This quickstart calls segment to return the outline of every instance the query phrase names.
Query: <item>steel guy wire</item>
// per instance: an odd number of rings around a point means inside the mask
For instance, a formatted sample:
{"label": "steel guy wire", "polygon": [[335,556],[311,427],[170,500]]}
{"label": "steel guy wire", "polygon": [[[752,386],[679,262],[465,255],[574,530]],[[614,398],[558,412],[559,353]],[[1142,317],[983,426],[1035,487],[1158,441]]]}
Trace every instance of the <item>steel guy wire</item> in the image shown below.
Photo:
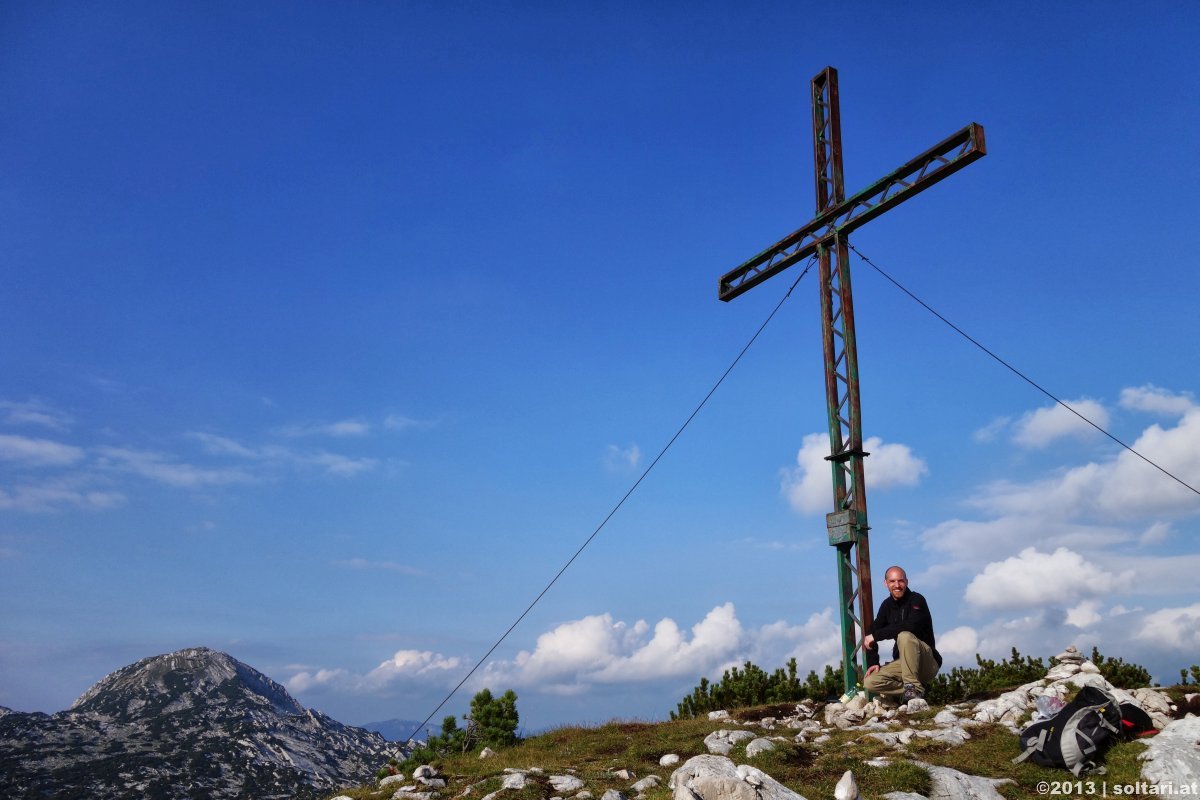
{"label": "steel guy wire", "polygon": [[851,250],[865,262],[896,287],[982,351],[1043,394],[1123,448],[1195,494],[1200,495],[1199,490],[1138,451],[1049,391],[964,331],[900,283],[851,244],[847,243]]}
{"label": "steel guy wire", "polygon": [[654,468],[703,408],[771,321],[815,262],[815,258],[810,258],[804,269],[746,344],[696,407],[632,485],[593,531],[528,606],[460,681],[419,725],[413,734],[420,732],[478,670],[548,592],[571,565],[591,543]]}

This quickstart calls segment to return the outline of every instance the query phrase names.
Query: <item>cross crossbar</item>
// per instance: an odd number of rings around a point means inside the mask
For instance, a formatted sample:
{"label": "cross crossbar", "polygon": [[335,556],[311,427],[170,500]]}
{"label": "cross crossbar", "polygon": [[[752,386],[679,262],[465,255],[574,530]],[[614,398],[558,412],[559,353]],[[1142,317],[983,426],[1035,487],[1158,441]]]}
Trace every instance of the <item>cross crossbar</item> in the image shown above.
{"label": "cross crossbar", "polygon": [[856,194],[837,205],[721,277],[719,284],[719,300],[729,301],[796,263],[814,254],[819,246],[839,234],[845,235],[891,208],[905,201],[987,154],[983,126],[972,123]]}

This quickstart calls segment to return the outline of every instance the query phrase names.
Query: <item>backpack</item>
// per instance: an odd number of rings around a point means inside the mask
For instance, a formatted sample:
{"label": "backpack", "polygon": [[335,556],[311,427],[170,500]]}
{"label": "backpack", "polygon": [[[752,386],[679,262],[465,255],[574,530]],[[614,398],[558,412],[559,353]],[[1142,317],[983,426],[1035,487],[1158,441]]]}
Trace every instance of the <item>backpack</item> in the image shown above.
{"label": "backpack", "polygon": [[1021,755],[1014,759],[1014,763],[1030,759],[1041,766],[1066,768],[1078,777],[1085,772],[1101,771],[1096,762],[1103,754],[1122,734],[1122,713],[1116,698],[1106,691],[1094,686],[1085,686],[1074,699],[1051,718],[1033,723],[1020,734]]}

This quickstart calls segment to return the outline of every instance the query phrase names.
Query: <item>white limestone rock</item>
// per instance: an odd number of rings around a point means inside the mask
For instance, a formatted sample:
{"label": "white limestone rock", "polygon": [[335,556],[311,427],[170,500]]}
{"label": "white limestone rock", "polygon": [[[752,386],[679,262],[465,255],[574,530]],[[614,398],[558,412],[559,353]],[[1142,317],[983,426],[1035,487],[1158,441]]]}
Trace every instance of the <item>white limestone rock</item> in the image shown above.
{"label": "white limestone rock", "polygon": [[959,722],[959,718],[951,709],[943,709],[934,716],[933,723],[941,726],[957,725]]}
{"label": "white limestone rock", "polygon": [[708,718],[710,721],[725,720],[729,719],[729,713],[725,710],[718,710],[716,711],[712,711],[708,713]]}
{"label": "white limestone rock", "polygon": [[502,789],[519,790],[523,789],[527,784],[527,774],[522,771],[515,771],[506,775],[502,783]]}
{"label": "white limestone rock", "polygon": [[903,706],[907,714],[913,714],[927,711],[931,708],[929,704],[924,698],[915,698],[906,702]]}
{"label": "white limestone rock", "polygon": [[422,778],[433,778],[437,774],[433,767],[429,765],[420,765],[412,774],[412,778],[418,780]]}
{"label": "white limestone rock", "polygon": [[1014,783],[1012,779],[995,779],[969,775],[950,768],[929,765],[921,762],[916,762],[929,772],[932,784],[930,798],[938,800],[1003,800],[1003,796],[997,791],[996,786]]}
{"label": "white limestone rock", "polygon": [[556,792],[560,792],[564,794],[578,791],[584,788],[584,782],[575,776],[565,775],[553,775],[549,777],[549,782],[551,786]]}
{"label": "white limestone rock", "polygon": [[495,757],[497,753],[489,747],[484,747],[479,756],[480,759],[486,759]]}
{"label": "white limestone rock", "polygon": [[386,776],[378,781],[378,788],[382,788],[408,780],[407,776],[400,774]]}
{"label": "white limestone rock", "polygon": [[1143,779],[1160,787],[1160,791],[1170,787],[1176,792],[1184,785],[1200,785],[1200,717],[1190,715],[1182,719],[1170,721],[1156,736],[1146,739],[1147,749],[1139,757],[1145,761],[1141,772]]}
{"label": "white limestone rock", "polygon": [[633,784],[630,789],[640,794],[655,788],[661,784],[661,778],[656,775],[649,775]]}
{"label": "white limestone rock", "polygon": [[399,789],[392,796],[392,800],[433,800],[434,796],[434,792],[425,792],[407,791],[404,789]]}
{"label": "white limestone rock", "polygon": [[742,730],[736,731],[725,729],[721,729],[705,736],[704,743],[710,754],[727,755],[738,742],[755,738],[751,732]]}
{"label": "white limestone rock", "polygon": [[679,764],[681,760],[680,756],[672,753],[663,755],[659,760],[659,765],[665,767],[671,767]]}
{"label": "white limestone rock", "polygon": [[627,795],[623,792],[613,789],[608,789],[602,796],[601,800],[628,800]]}
{"label": "white limestone rock", "polygon": [[620,780],[633,780],[637,775],[630,770],[623,768],[621,769],[615,770],[610,773]]}
{"label": "white limestone rock", "polygon": [[834,793],[835,800],[862,800],[862,796],[855,778],[851,770],[847,770],[837,784]]}
{"label": "white limestone rock", "polygon": [[772,751],[776,749],[776,744],[769,739],[763,738],[755,738],[746,746],[746,755],[751,758],[755,757],[763,753]]}
{"label": "white limestone rock", "polygon": [[782,785],[761,771],[749,766],[736,767],[730,759],[715,755],[699,755],[688,760],[671,775],[668,785],[673,792],[674,800],[804,800],[803,796]]}
{"label": "white limestone rock", "polygon": [[1086,659],[1074,645],[1070,645],[1061,653],[1054,657],[1060,663],[1080,664]]}

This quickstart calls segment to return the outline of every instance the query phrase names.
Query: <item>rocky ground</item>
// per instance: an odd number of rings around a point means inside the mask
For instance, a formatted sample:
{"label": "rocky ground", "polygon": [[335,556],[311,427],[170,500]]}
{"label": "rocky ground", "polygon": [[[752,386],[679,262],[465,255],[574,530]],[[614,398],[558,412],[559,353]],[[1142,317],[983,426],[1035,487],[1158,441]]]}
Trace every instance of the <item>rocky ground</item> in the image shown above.
{"label": "rocky ground", "polygon": [[[980,703],[949,706],[934,713],[921,698],[895,708],[859,695],[844,703],[799,703],[785,715],[738,721],[725,712],[712,712],[710,719],[723,726],[707,735],[702,742],[707,753],[683,761],[677,754],[665,753],[658,762],[673,800],[805,800],[804,795],[751,764],[736,764],[731,754],[753,761],[781,746],[798,743],[819,748],[833,741],[840,730],[879,740],[890,754],[859,762],[859,773],[904,760],[928,772],[929,795],[893,791],[883,796],[895,800],[1000,800],[1000,790],[1011,779],[976,776],[960,770],[926,763],[910,756],[913,743],[931,739],[953,748],[972,740],[972,731],[1002,725],[1017,734],[1041,697],[1061,699],[1085,684],[1108,689],[1120,701],[1133,703],[1148,713],[1161,732],[1145,741],[1138,796],[1200,794],[1200,716],[1190,715],[1176,720],[1179,710],[1167,695],[1153,688],[1128,692],[1111,686],[1096,667],[1072,648],[1057,657],[1058,663],[1044,678]],[[438,800],[476,796],[483,800],[505,800],[505,794],[529,798],[528,786],[542,787],[542,796],[567,800],[595,800],[592,788],[568,769],[552,775],[537,767],[505,769],[501,787],[484,795],[486,780],[459,786],[427,765],[410,775],[393,775],[378,782],[374,796],[403,800]],[[653,774],[639,777],[626,770],[613,775],[628,782],[626,790],[605,789],[599,800],[624,800],[662,794],[663,776]],[[855,770],[845,772],[835,791],[835,800],[857,800],[861,796]],[[1039,790],[1018,795],[1054,794]],[[1064,782],[1075,777],[1062,771]],[[351,800],[343,794],[335,800]]]}

